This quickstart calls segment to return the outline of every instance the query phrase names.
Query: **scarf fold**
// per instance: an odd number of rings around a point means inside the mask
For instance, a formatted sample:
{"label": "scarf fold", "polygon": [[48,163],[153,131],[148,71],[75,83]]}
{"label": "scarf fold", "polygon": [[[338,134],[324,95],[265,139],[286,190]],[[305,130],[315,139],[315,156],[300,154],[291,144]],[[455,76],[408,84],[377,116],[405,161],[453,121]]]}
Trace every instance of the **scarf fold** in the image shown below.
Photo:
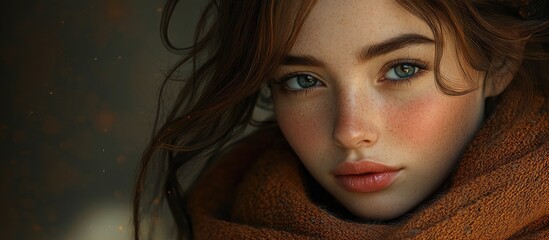
{"label": "scarf fold", "polygon": [[[503,239],[507,238],[534,239],[549,239],[549,121],[546,98],[540,94],[534,96],[531,107],[511,125],[505,125],[520,107],[521,92],[509,89],[501,95],[499,103],[468,146],[451,176],[440,190],[409,213],[396,220],[388,222],[374,222],[358,221],[339,212],[340,207],[329,205],[331,201],[315,200],[310,177],[278,130],[261,131],[248,137],[232,148],[211,168],[203,174],[193,188],[188,203],[194,238],[199,239],[473,239]],[[502,125],[508,128],[493,137]]]}

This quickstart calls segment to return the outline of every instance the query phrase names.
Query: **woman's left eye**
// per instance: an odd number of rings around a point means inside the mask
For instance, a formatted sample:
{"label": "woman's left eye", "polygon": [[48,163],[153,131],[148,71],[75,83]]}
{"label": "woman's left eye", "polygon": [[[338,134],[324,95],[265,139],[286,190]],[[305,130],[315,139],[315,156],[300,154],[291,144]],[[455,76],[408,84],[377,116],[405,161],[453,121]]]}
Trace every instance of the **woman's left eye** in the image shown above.
{"label": "woman's left eye", "polygon": [[384,76],[384,79],[389,80],[397,81],[400,80],[404,80],[412,77],[418,73],[421,69],[421,67],[411,63],[402,63],[394,66],[387,71]]}

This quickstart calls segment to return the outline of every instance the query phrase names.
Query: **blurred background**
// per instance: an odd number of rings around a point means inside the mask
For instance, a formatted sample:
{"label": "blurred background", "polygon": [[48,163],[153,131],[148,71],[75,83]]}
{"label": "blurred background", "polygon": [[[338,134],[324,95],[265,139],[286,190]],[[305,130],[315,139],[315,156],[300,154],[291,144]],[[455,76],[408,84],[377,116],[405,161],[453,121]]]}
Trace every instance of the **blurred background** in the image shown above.
{"label": "blurred background", "polygon": [[[155,111],[156,96],[163,77],[177,57],[163,48],[159,35],[159,26],[164,0],[42,0],[6,1],[1,8],[2,30],[0,41],[1,56],[0,87],[0,214],[0,239],[129,239],[131,235],[130,218],[130,203],[135,169],[141,153],[150,136]],[[179,45],[188,45],[203,1],[187,0],[180,3],[176,11],[171,29],[173,39]]]}

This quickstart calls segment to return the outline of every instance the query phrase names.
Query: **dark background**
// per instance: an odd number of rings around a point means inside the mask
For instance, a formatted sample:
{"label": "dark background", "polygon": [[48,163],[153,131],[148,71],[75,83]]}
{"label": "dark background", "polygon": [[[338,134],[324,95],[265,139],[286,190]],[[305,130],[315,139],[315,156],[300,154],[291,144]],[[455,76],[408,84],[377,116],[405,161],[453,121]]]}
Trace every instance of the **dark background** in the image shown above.
{"label": "dark background", "polygon": [[[130,217],[130,202],[135,169],[141,153],[150,136],[155,109],[157,90],[165,74],[177,57],[163,48],[159,35],[159,25],[164,0],[52,0],[48,1],[28,0],[3,3],[1,8],[0,69],[0,215],[0,239],[127,239],[131,236]],[[178,7],[171,31],[175,41],[180,45],[187,44],[200,8],[197,4],[200,0],[184,1]]]}

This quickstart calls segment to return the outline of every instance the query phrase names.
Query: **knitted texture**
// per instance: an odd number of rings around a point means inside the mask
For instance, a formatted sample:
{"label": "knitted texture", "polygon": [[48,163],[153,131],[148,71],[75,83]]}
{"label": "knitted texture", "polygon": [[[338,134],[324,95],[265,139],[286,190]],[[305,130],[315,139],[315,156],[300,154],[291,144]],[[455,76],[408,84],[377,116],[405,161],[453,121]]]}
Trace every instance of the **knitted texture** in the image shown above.
{"label": "knitted texture", "polygon": [[[232,148],[211,168],[204,174],[194,186],[188,202],[188,207],[195,239],[507,239],[549,239],[549,123],[546,98],[540,94],[534,96],[531,107],[518,119],[513,120],[512,115],[520,108],[521,94],[517,91],[509,89],[501,95],[499,103],[469,144],[452,174],[439,190],[414,210],[398,219],[388,222],[377,222],[359,221],[354,218],[348,218],[313,200],[307,173],[278,130],[264,131],[251,135]],[[503,126],[507,126],[498,135],[493,135]],[[505,124],[512,120],[513,125]]]}

